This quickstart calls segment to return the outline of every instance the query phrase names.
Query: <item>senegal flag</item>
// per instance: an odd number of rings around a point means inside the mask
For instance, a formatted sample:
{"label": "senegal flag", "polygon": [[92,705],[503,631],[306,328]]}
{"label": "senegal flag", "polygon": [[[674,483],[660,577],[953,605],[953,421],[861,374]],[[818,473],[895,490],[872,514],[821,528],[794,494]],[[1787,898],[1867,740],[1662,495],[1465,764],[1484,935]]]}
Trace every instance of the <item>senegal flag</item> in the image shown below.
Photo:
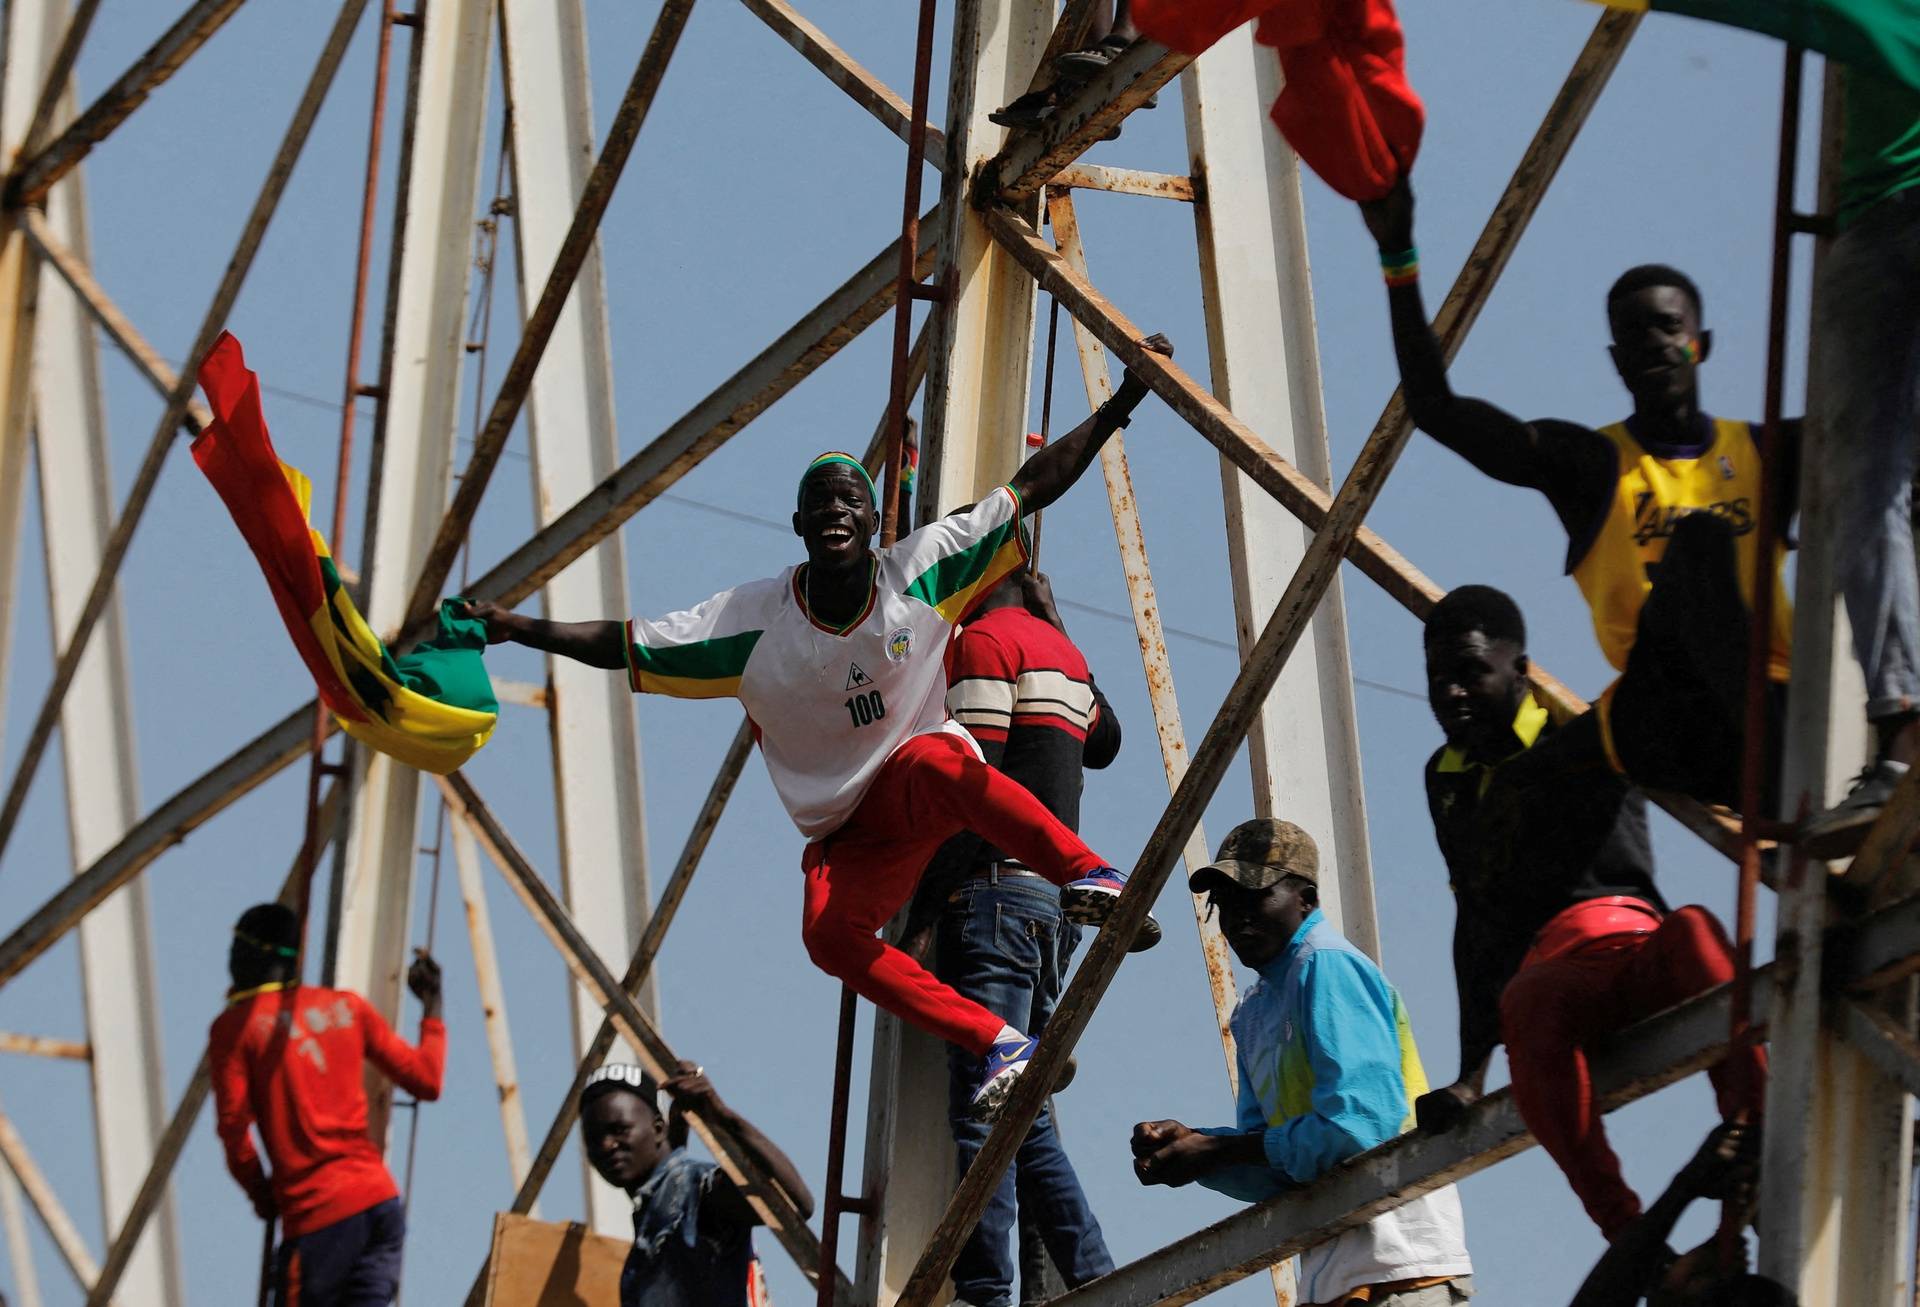
{"label": "senegal flag", "polygon": [[307,525],[312,485],[301,472],[278,461],[263,418],[258,379],[246,366],[240,344],[230,333],[222,333],[197,375],[214,419],[191,446],[194,459],[222,499],[260,565],[297,650],[314,678],[321,699],[348,735],[407,764],[442,775],[456,770],[486,742],[496,722],[497,702],[481,656],[487,641],[482,623],[452,618],[448,602],[441,606],[437,636],[405,655],[394,657],[360,615],[344,589],[323,537]]}
{"label": "senegal flag", "polygon": [[1612,8],[1675,13],[1746,29],[1793,43],[1920,91],[1920,0],[1598,0]]}

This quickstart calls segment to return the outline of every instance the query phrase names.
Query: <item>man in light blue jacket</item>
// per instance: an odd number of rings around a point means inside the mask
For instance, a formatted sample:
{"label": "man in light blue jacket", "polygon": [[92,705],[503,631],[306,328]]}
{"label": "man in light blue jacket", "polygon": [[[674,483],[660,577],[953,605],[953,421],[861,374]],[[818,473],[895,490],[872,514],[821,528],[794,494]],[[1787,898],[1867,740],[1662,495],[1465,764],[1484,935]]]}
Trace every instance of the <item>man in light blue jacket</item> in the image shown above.
{"label": "man in light blue jacket", "polygon": [[[1313,1181],[1329,1169],[1414,1127],[1412,1102],[1428,1088],[1404,1006],[1375,964],[1334,931],[1318,909],[1319,852],[1311,836],[1291,822],[1263,819],[1242,823],[1229,834],[1213,863],[1190,874],[1192,892],[1207,894],[1231,949],[1261,979],[1245,992],[1232,1018],[1239,1083],[1236,1125],[1196,1130],[1172,1120],[1139,1123],[1132,1138],[1136,1174],[1142,1183],[1177,1186],[1192,1182],[1247,1201],[1259,1201]],[[1301,1257],[1300,1298],[1303,1303],[1371,1307],[1453,1307],[1471,1297],[1471,1269],[1458,1193],[1446,1185],[1308,1251]]]}

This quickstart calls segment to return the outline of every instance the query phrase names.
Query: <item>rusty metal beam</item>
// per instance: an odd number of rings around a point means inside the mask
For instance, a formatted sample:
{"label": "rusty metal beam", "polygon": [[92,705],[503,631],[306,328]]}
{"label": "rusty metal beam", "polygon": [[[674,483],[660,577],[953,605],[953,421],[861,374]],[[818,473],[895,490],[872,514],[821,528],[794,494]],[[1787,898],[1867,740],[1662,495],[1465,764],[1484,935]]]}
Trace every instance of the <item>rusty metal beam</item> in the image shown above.
{"label": "rusty metal beam", "polygon": [[111,850],[63,886],[0,943],[0,987],[4,985],[72,929],[92,909],[198,827],[310,751],[314,703],[311,699],[152,811]]}
{"label": "rusty metal beam", "polygon": [[4,186],[4,206],[11,210],[42,200],[55,183],[79,163],[208,40],[240,6],[244,0],[198,0],[97,99],[84,110],[50,144],[16,167]]}
{"label": "rusty metal beam", "polygon": [[149,1219],[165,1197],[172,1172],[196,1124],[211,1089],[211,1068],[204,1051],[173,1115],[157,1141],[150,1169],[86,1297],[86,1307],[101,1307],[111,1301]]}
{"label": "rusty metal beam", "polygon": [[[167,398],[179,387],[179,375],[130,321],[94,277],[88,264],[57,239],[43,211],[30,207],[19,214],[19,227],[37,255],[63,279],[94,321],[162,398]],[[196,436],[211,420],[210,410],[189,392],[189,399],[182,416],[181,428]]]}
{"label": "rusty metal beam", "polygon": [[[1356,1226],[1402,1203],[1481,1170],[1534,1145],[1508,1090],[1502,1090],[1478,1103],[1461,1126],[1440,1136],[1409,1133],[1344,1163],[1314,1183],[1239,1212],[1053,1301],[1052,1307],[1092,1307],[1096,1304],[1188,1303]],[[1724,987],[1614,1037],[1594,1060],[1595,1093],[1604,1110],[1614,1110],[1719,1060],[1727,1042],[1728,990]],[[1764,1017],[1772,992],[1770,973],[1757,976],[1756,1011]]]}
{"label": "rusty metal beam", "polygon": [[1847,998],[1840,1001],[1838,1016],[1842,1032],[1882,1073],[1903,1086],[1909,1095],[1920,1096],[1920,1044],[1913,1032],[1871,1001],[1858,998]]}
{"label": "rusty metal beam", "polygon": [[[173,1171],[188,1142],[211,1089],[211,1065],[204,1051],[171,1119],[156,1142],[150,1166],[107,1252],[106,1258],[89,1292],[85,1307],[106,1307],[131,1261],[147,1222],[164,1200]],[[311,855],[316,861],[335,826],[344,791],[338,783],[330,785],[319,803],[314,826],[319,842]],[[278,891],[277,901],[289,907],[298,907],[301,874],[308,861],[302,848]]]}
{"label": "rusty metal beam", "polygon": [[[59,658],[49,689],[32,727],[0,815],[0,854],[4,851],[60,715],[60,707],[72,683],[92,633],[113,596],[116,577],[158,479],[192,395],[198,363],[222,331],[348,47],[366,0],[344,0],[190,350],[183,376],[177,378],[114,528],[102,549],[100,569]],[[240,0],[225,0],[235,8]]]}
{"label": "rusty metal beam", "polygon": [[1894,873],[1920,836],[1920,769],[1902,778],[1843,875],[1849,885],[1871,888]]}
{"label": "rusty metal beam", "polygon": [[1883,988],[1920,971],[1920,958],[1909,945],[1909,940],[1920,936],[1920,895],[1912,896],[1861,920],[1830,930],[1826,948],[1835,952],[1851,993],[1863,993]]}
{"label": "rusty metal beam", "polygon": [[1041,131],[1016,136],[981,172],[975,193],[976,203],[997,201],[1015,206],[1031,198],[1062,169],[1077,159],[1193,61],[1194,57],[1143,39],[1130,47],[1056,110]]}
{"label": "rusty metal beam", "polygon": [[[909,139],[912,115],[909,103],[886,85],[783,0],[741,0],[746,7],[854,101],[903,142]],[[926,162],[938,169],[945,169],[945,135],[929,123],[925,127]]]}
{"label": "rusty metal beam", "polygon": [[[1140,515],[1126,455],[1123,432],[1116,432],[1101,450],[1100,460],[1169,791],[1175,792],[1188,767],[1188,749]],[[1230,1019],[1238,998],[1228,945],[1204,895],[1190,894],[1230,1089],[1238,1094],[1238,1067]],[[1113,393],[1104,346],[1084,324],[1074,319],[1074,332],[1089,409],[1098,410]],[[1056,192],[1048,200],[1049,221],[1060,253],[1079,276],[1089,275],[1072,197]],[[1189,871],[1207,864],[1209,848],[1201,822],[1197,821],[1182,853]]]}
{"label": "rusty metal beam", "polygon": [[98,1270],[76,1226],[29,1152],[10,1118],[0,1110],[0,1159],[12,1173],[42,1222],[66,1265],[82,1289],[87,1289],[97,1278]]}
{"label": "rusty metal beam", "polygon": [[1180,175],[1075,163],[1063,168],[1047,181],[1047,187],[1058,190],[1085,189],[1190,202],[1196,197],[1192,178]]}
{"label": "rusty metal beam", "polygon": [[[567,964],[575,978],[608,1013],[619,1034],[635,1048],[649,1073],[662,1080],[670,1078],[679,1058],[588,944],[563,906],[460,772],[435,778],[454,816],[470,825],[476,837]],[[820,1245],[793,1203],[751,1152],[729,1131],[691,1111],[689,1121],[730,1178],[811,1281],[816,1277]],[[852,1293],[842,1275],[841,1295]]]}
{"label": "rusty metal beam", "polygon": [[534,373],[551,338],[576,279],[593,246],[600,225],[692,11],[694,0],[666,0],[603,141],[600,155],[584,183],[571,225],[556,253],[540,298],[525,318],[521,336],[484,424],[474,439],[472,452],[432,543],[407,607],[407,626],[433,611],[533,381]]}
{"label": "rusty metal beam", "polygon": [[[621,983],[622,992],[635,997],[646,979],[750,753],[753,743],[750,725],[743,721],[730,745],[690,831],[674,870],[657,901],[652,907],[645,930]],[[615,1023],[607,1018],[579,1063],[572,1083],[564,1096],[542,1144],[521,1181],[510,1211],[521,1215],[530,1211],[578,1116],[578,1095],[592,1071],[605,1059],[617,1035]]]}
{"label": "rusty metal beam", "polygon": [[[796,324],[654,440],[593,491],[468,587],[468,593],[510,604],[527,597],[579,555],[597,544],[840,350],[893,305],[898,244],[896,239]],[[937,208],[922,216],[917,268],[922,277],[930,267],[939,227]]]}
{"label": "rusty metal beam", "polygon": [[[469,587],[469,593],[513,603],[526,597],[673,484],[834,355],[889,308],[894,297],[896,240],[584,499]],[[110,851],[65,885],[0,943],[0,988],[77,924],[82,916],[194,829],[309,751],[314,704],[310,699],[153,810]],[[937,214],[923,216],[919,266],[923,275],[932,262]]]}
{"label": "rusty metal beam", "polygon": [[0,1052],[48,1058],[87,1061],[91,1059],[92,1053],[88,1043],[0,1031]]}
{"label": "rusty metal beam", "polygon": [[494,1076],[510,1178],[517,1187],[523,1182],[530,1168],[523,1094],[512,1045],[503,983],[474,838],[466,822],[453,822],[449,831],[464,910],[466,916],[483,1021]]}
{"label": "rusty metal beam", "polygon": [[26,132],[22,138],[21,153],[31,156],[43,144],[57,106],[66,89],[79,53],[102,0],[80,0],[69,19],[61,41],[50,63]]}

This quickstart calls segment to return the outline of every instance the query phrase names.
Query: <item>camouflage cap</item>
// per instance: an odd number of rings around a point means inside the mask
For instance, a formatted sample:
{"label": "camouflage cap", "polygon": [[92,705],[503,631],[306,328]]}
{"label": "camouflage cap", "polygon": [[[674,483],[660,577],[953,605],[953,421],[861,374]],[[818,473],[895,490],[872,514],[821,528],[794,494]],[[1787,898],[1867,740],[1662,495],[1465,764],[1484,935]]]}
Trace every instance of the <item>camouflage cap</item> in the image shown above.
{"label": "camouflage cap", "polygon": [[1290,822],[1271,818],[1250,820],[1235,827],[1220,845],[1215,861],[1190,873],[1189,890],[1201,893],[1205,879],[1216,874],[1252,890],[1276,885],[1288,874],[1318,883],[1319,863],[1317,844],[1305,830]]}

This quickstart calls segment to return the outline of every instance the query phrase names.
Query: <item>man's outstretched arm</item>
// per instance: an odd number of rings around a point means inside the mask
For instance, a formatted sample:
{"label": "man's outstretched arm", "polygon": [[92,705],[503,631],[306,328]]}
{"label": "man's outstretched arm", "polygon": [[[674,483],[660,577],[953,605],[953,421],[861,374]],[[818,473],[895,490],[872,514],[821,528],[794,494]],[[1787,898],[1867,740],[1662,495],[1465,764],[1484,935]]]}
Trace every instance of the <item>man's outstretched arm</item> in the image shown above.
{"label": "man's outstretched arm", "polygon": [[622,670],[626,664],[624,623],[617,621],[555,622],[519,614],[490,601],[469,600],[454,612],[457,617],[485,622],[490,645],[510,641],[608,670]]}
{"label": "man's outstretched arm", "polygon": [[1480,472],[1504,483],[1552,492],[1552,472],[1542,458],[1538,435],[1531,425],[1485,401],[1456,395],[1451,389],[1441,346],[1429,322],[1418,280],[1413,221],[1414,200],[1405,176],[1382,200],[1360,204],[1361,213],[1378,246],[1383,265],[1411,263],[1411,273],[1388,276],[1392,331],[1404,396],[1416,426],[1473,464]]}
{"label": "man's outstretched arm", "polygon": [[[1148,386],[1129,370],[1110,399],[1069,433],[1033,454],[1010,480],[1025,513],[1039,512],[1060,498],[1086,470],[1108,439],[1128,421],[1133,411],[1148,393]],[[1174,351],[1170,340],[1157,333],[1140,342],[1147,349],[1171,357]]]}

